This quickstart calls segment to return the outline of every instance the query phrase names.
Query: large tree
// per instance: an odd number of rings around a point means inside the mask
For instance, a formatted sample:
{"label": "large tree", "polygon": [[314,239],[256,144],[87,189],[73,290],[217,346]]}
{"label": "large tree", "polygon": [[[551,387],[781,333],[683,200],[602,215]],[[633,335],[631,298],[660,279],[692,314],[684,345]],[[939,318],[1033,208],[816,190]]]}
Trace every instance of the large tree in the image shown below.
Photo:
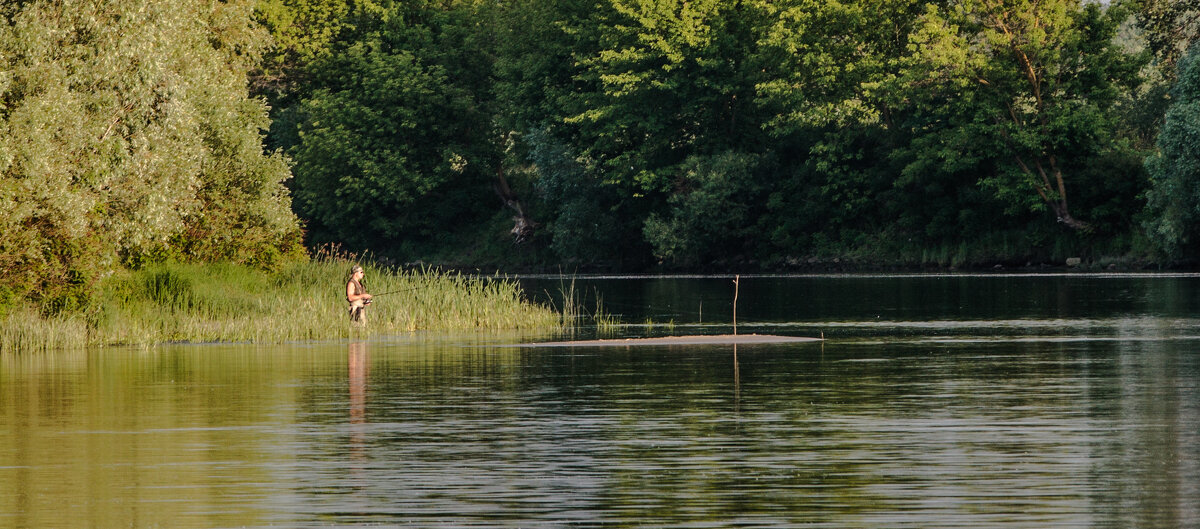
{"label": "large tree", "polygon": [[[912,37],[912,53],[902,78],[902,89],[915,104],[923,105],[931,119],[913,133],[926,136],[927,149],[917,153],[918,159],[943,156],[942,145],[959,145],[954,157],[991,159],[978,181],[1014,212],[1049,209],[1060,223],[1075,230],[1090,230],[1091,224],[1073,214],[1070,188],[1100,185],[1072,175],[1086,174],[1087,165],[1120,147],[1117,109],[1139,82],[1137,74],[1142,63],[1116,46],[1112,40],[1126,12],[1116,8],[1105,9],[1095,4],[1082,5],[1078,0],[969,0],[945,9],[930,7]],[[1136,178],[1133,173],[1118,178]]]}
{"label": "large tree", "polygon": [[306,68],[310,83],[296,106],[296,133],[287,151],[294,157],[296,211],[307,221],[311,243],[342,242],[357,250],[368,249],[397,257],[407,257],[417,246],[477,220],[495,204],[489,184],[497,155],[488,103],[491,63],[486,32],[473,31],[478,20],[475,1],[361,4],[348,14],[352,29],[343,32],[332,48]]}
{"label": "large tree", "polygon": [[[865,0],[849,2],[823,2],[808,0],[787,0],[762,3],[769,14],[766,27],[756,47],[753,64],[763,72],[757,86],[756,101],[765,113],[762,125],[769,134],[779,167],[764,207],[768,216],[761,222],[775,250],[789,254],[826,251],[844,244],[860,244],[864,236],[890,227],[909,204],[898,204],[889,194],[896,176],[888,155],[895,145],[887,131],[898,127],[896,121],[905,115],[909,103],[889,81],[895,79],[898,59],[908,53],[909,36],[923,4],[910,0]],[[924,200],[911,205],[944,208],[949,204]]]}
{"label": "large tree", "polygon": [[122,262],[136,264],[148,259],[223,259],[267,263],[297,248],[299,229],[282,182],[290,176],[284,158],[263,153],[261,133],[268,121],[263,103],[248,98],[246,76],[268,36],[251,23],[252,1],[134,1],[33,0],[0,7],[0,288],[11,297],[28,297],[51,308],[68,308],[85,301],[93,281]]}
{"label": "large tree", "polygon": [[[627,263],[646,259],[648,249],[642,235],[648,217],[666,206],[667,197],[692,190],[688,174],[696,159],[761,148],[763,133],[754,103],[755,71],[749,61],[763,13],[761,2],[606,0],[584,17],[565,18],[558,23],[572,39],[570,79],[550,91],[557,97],[546,102],[547,118],[534,146],[546,200],[563,206],[546,221],[563,258],[583,256],[563,254],[563,248],[619,248],[617,255]],[[654,233],[682,224],[656,221],[648,228]],[[549,152],[570,157],[564,161],[544,158]],[[558,240],[567,236],[585,238],[583,243]],[[654,241],[667,241],[673,235],[653,236]],[[586,195],[558,195],[586,190]],[[655,253],[669,252],[662,246]]]}

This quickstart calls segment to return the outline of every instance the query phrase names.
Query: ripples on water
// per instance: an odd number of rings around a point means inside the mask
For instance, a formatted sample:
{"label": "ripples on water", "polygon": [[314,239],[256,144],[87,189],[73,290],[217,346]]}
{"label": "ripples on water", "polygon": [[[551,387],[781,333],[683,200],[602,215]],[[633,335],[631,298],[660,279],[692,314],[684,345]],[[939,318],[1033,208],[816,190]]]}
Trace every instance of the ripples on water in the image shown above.
{"label": "ripples on water", "polygon": [[[417,525],[563,526],[575,522],[585,525],[844,527],[1093,527],[1098,526],[1187,527],[1197,519],[1193,497],[1196,481],[1196,408],[1182,397],[1195,394],[1195,363],[1188,389],[1171,376],[1146,381],[1135,375],[1124,389],[1112,385],[1121,368],[1105,355],[1060,348],[1013,351],[1006,347],[951,351],[898,347],[882,352],[872,346],[828,344],[826,350],[773,347],[740,349],[735,379],[731,351],[656,349],[579,355],[546,351],[524,354],[490,370],[520,372],[533,365],[538,373],[506,381],[466,373],[458,383],[432,391],[379,388],[363,424],[347,429],[354,460],[299,452],[303,467],[293,476],[310,515],[348,522],[394,522],[405,516]],[[327,429],[317,428],[299,446],[320,448]],[[339,411],[333,406],[307,419],[315,424]]]}
{"label": "ripples on water", "polygon": [[[786,313],[743,326],[742,332],[827,336],[824,344],[562,349],[496,347],[518,339],[494,336],[379,337],[363,342],[284,346],[187,346],[148,351],[104,351],[81,356],[5,358],[0,366],[0,526],[338,527],[371,526],[446,527],[1126,527],[1189,528],[1200,524],[1200,322],[1183,311],[1151,309],[1120,315],[1108,309],[992,319],[942,317],[947,309],[933,309],[929,319],[794,320]],[[624,327],[623,335],[725,333],[729,327],[681,319],[673,328],[656,323]],[[1121,283],[1119,292],[1089,294],[1140,300],[1137,289]]]}

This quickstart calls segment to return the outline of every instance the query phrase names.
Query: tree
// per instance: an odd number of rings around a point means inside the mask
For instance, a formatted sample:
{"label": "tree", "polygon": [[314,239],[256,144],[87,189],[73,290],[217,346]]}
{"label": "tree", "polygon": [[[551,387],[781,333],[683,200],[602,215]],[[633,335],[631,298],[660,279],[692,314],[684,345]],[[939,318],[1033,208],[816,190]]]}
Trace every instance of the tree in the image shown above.
{"label": "tree", "polygon": [[[687,190],[687,159],[760,148],[763,134],[754,106],[754,69],[746,60],[757,38],[754,33],[761,10],[757,2],[608,0],[587,11],[580,2],[560,0],[566,11],[553,18],[551,37],[540,41],[560,44],[548,50],[548,57],[568,57],[555,63],[533,60],[534,70],[548,73],[540,80],[530,75],[509,77],[522,82],[506,85],[502,95],[509,101],[528,101],[541,111],[541,118],[519,109],[523,124],[538,132],[526,136],[532,159],[537,162],[540,193],[553,210],[544,215],[553,248],[564,259],[592,261],[595,245],[627,264],[644,262],[649,256],[642,234],[648,215],[665,207],[667,197]],[[528,64],[530,59],[500,62],[506,71],[515,72],[508,64]],[[596,245],[561,239],[581,235],[581,241],[606,241]],[[588,193],[574,197],[561,195],[562,191]]]}
{"label": "tree", "polygon": [[[979,0],[965,2],[948,11],[930,6],[912,37],[912,52],[900,81],[906,94],[937,118],[924,125],[923,134],[933,134],[931,147],[959,138],[959,144],[985,158],[990,151],[1005,153],[993,172],[978,181],[1008,205],[1011,213],[1049,209],[1060,223],[1075,230],[1089,230],[1093,226],[1073,215],[1068,193],[1071,170],[1077,170],[1118,143],[1115,108],[1125,100],[1139,81],[1137,73],[1142,63],[1111,43],[1124,12],[1115,7],[1105,10],[1093,3],[1082,7],[1077,0]],[[934,102],[951,102],[953,110]],[[933,151],[919,157],[939,155]]]}
{"label": "tree", "polygon": [[335,44],[337,50],[309,67],[314,84],[299,103],[296,143],[288,148],[294,158],[296,211],[308,221],[310,243],[343,242],[356,249],[371,248],[380,253],[399,257],[413,249],[478,218],[489,204],[491,169],[497,157],[484,86],[491,67],[486,54],[467,40],[474,21],[471,2],[442,5],[394,4],[352,13],[355,30]]}
{"label": "tree", "polygon": [[596,265],[622,258],[622,250],[638,244],[629,239],[630,223],[621,213],[622,204],[626,199],[618,187],[600,177],[566,145],[560,142],[545,129],[531,131],[525,139],[529,145],[529,160],[537,167],[538,178],[535,187],[543,203],[553,204],[553,211],[548,214],[546,230],[551,234],[550,249],[564,262],[572,264]]}
{"label": "tree", "polygon": [[1132,0],[1131,2],[1138,24],[1142,28],[1148,45],[1166,72],[1168,79],[1173,79],[1177,61],[1200,34],[1200,0]]}
{"label": "tree", "polygon": [[683,165],[684,175],[680,189],[668,199],[669,209],[666,215],[655,212],[648,218],[643,231],[656,256],[667,264],[688,267],[694,267],[744,256],[747,249],[752,248],[757,239],[754,208],[762,199],[760,175],[756,174],[760,161],[758,156],[741,153],[728,152],[708,157],[690,156]]}
{"label": "tree", "polygon": [[907,133],[888,134],[905,114],[908,102],[889,81],[896,76],[897,60],[908,53],[907,44],[920,4],[907,0],[867,0],[851,2],[816,2],[807,0],[762,3],[768,16],[751,62],[763,72],[756,85],[756,104],[764,115],[762,125],[769,137],[781,171],[770,183],[764,223],[775,251],[794,255],[803,252],[835,251],[860,244],[864,236],[894,224],[900,206],[889,195],[896,177],[888,155]]}
{"label": "tree", "polygon": [[308,79],[305,74],[307,66],[314,62],[328,57],[343,32],[352,29],[350,17],[352,6],[348,0],[259,0],[255,5],[255,19],[272,35],[272,44],[266,51],[260,64],[252,73],[251,82],[254,92],[266,97],[276,106],[289,105]]}
{"label": "tree", "polygon": [[501,128],[523,134],[561,123],[569,113],[564,104],[576,91],[590,89],[589,84],[577,79],[582,69],[575,58],[596,54],[598,44],[587,24],[595,9],[593,0],[515,0],[506,7],[494,10],[495,28],[495,90],[497,102],[496,117]]}
{"label": "tree", "polygon": [[708,0],[693,1],[611,0],[593,18],[599,50],[576,58],[583,68],[577,79],[584,88],[570,100],[565,122],[574,127],[575,143],[583,148],[581,155],[595,161],[605,177],[629,185],[631,194],[658,196],[670,191],[674,181],[681,176],[679,165],[691,155],[720,153],[729,149],[753,149],[762,132],[753,113],[754,73],[746,59],[756,39],[753,33],[760,10],[755,2]]}
{"label": "tree", "polygon": [[1164,124],[1158,138],[1158,152],[1148,158],[1146,164],[1151,180],[1147,206],[1149,217],[1146,227],[1159,249],[1170,258],[1193,257],[1197,246],[1197,222],[1200,218],[1200,144],[1195,140],[1200,130],[1200,45],[1193,45],[1180,63],[1177,78],[1172,90],[1172,102],[1166,114]]}
{"label": "tree", "polygon": [[770,23],[758,43],[753,63],[765,72],[757,87],[757,100],[768,112],[767,128],[774,137],[808,133],[829,126],[861,126],[888,122],[891,105],[902,102],[891,93],[893,86],[881,84],[895,76],[895,60],[905,54],[911,27],[918,15],[919,3],[908,0],[865,0],[853,2],[822,2],[811,0],[787,0],[763,3]]}
{"label": "tree", "polygon": [[297,250],[299,232],[282,182],[290,176],[282,156],[263,153],[261,131],[266,125],[265,107],[247,96],[246,73],[256,61],[266,36],[252,25],[250,1],[173,3],[159,0],[135,4],[113,1],[37,0],[8,6],[0,23],[0,128],[0,287],[15,297],[32,299],[53,311],[84,305],[96,280],[117,266],[167,258],[210,260],[221,259],[268,264]]}

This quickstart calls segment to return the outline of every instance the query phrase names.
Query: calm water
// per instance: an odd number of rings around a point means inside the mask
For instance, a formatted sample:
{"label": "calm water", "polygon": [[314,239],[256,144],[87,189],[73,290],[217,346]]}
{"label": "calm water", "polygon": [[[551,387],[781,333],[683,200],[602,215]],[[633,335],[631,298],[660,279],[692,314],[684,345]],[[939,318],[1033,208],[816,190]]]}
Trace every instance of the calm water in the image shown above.
{"label": "calm water", "polygon": [[[1097,527],[1200,528],[1200,275],[1142,276],[741,277],[737,331],[827,337],[827,342],[738,347],[548,348],[505,346],[557,336],[420,335],[280,346],[198,345],[0,357],[0,527],[593,527]],[[732,278],[584,278],[575,278],[575,288],[630,323],[615,336],[730,332]],[[524,284],[533,295],[556,297],[563,280],[533,277]]]}

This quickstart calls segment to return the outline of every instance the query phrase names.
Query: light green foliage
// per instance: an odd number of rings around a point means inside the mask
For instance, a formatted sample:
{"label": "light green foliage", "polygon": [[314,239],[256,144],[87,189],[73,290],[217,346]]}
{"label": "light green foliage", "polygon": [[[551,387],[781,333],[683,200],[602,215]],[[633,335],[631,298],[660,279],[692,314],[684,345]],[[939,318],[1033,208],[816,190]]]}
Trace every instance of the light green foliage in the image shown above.
{"label": "light green foliage", "polygon": [[265,108],[246,97],[245,72],[255,63],[265,35],[250,23],[250,2],[89,2],[70,0],[44,0],[21,3],[0,26],[0,227],[0,283],[53,309],[71,308],[86,301],[92,283],[120,263],[168,257],[257,261],[263,249],[276,256],[294,251],[298,233],[282,183],[289,175],[282,158],[263,156],[259,131],[266,126]]}
{"label": "light green foliage", "polygon": [[350,24],[348,17],[351,11],[351,3],[345,0],[260,0],[254,4],[255,17],[273,37],[273,43],[263,60],[265,78],[261,82],[281,81],[288,73],[295,73],[295,69],[327,56],[331,51],[331,45]]}
{"label": "light green foliage", "polygon": [[887,117],[888,103],[896,102],[896,94],[882,84],[894,76],[894,62],[903,52],[914,16],[921,4],[911,0],[866,0],[849,2],[805,0],[785,0],[780,2],[760,2],[772,22],[759,44],[754,62],[761,65],[766,75],[757,86],[760,103],[773,115],[766,125],[773,134],[781,136],[817,126],[876,122]]}
{"label": "light green foliage", "polygon": [[1158,152],[1146,160],[1146,165],[1151,177],[1151,187],[1148,193],[1148,209],[1150,216],[1147,228],[1159,249],[1172,258],[1193,257],[1199,245],[1197,223],[1200,218],[1200,143],[1197,139],[1200,134],[1200,46],[1193,46],[1180,62],[1177,80],[1172,90],[1172,103],[1168,110],[1158,140]]}
{"label": "light green foliage", "polygon": [[1150,49],[1158,59],[1169,79],[1173,78],[1176,64],[1191,43],[1195,42],[1200,35],[1200,0],[1131,0],[1132,7],[1143,35]]}

